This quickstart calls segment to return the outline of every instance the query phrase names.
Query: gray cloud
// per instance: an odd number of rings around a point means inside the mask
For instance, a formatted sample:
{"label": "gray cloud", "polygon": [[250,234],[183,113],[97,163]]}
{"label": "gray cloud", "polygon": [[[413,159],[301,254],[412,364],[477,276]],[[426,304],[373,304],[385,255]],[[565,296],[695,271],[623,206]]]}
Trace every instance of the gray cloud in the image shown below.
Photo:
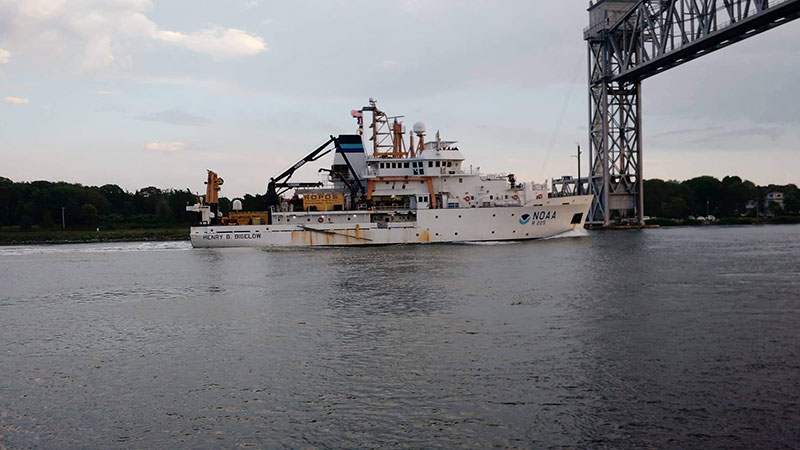
{"label": "gray cloud", "polygon": [[[756,137],[759,138],[768,138],[773,142],[786,134],[785,128],[775,126],[753,126],[755,127],[731,129],[720,132],[709,133],[703,136],[691,140],[692,143],[717,143],[723,139]],[[719,129],[719,127],[709,127],[709,129]]]}
{"label": "gray cloud", "polygon": [[707,126],[705,127],[689,128],[685,128],[666,131],[656,133],[648,136],[652,138],[671,137],[682,137],[688,135],[695,135],[701,133],[708,133],[713,131],[717,131],[723,128],[719,126]]}

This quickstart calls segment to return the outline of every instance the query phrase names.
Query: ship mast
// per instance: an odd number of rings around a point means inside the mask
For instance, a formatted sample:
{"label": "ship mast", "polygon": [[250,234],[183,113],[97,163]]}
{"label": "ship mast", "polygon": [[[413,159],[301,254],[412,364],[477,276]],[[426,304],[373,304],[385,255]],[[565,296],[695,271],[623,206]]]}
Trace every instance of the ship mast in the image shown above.
{"label": "ship mast", "polygon": [[372,136],[370,139],[373,143],[373,156],[385,158],[404,158],[410,156],[404,141],[405,128],[402,122],[397,120],[404,116],[389,117],[376,106],[377,100],[370,98],[369,105],[361,110],[372,112],[372,123],[370,127],[372,130]]}

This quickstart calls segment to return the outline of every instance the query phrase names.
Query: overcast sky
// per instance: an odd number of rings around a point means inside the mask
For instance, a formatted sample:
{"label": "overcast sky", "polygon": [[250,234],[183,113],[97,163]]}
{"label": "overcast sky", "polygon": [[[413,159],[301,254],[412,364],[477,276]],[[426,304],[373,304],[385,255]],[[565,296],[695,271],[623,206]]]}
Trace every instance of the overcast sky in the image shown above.
{"label": "overcast sky", "polygon": [[[575,172],[574,148],[587,142],[586,51],[581,29],[588,24],[587,1],[495,0],[355,0],[283,1],[253,0],[0,0],[0,175],[17,181],[62,180],[93,185],[115,183],[131,191],[148,185],[202,190],[207,167],[225,177],[224,196],[264,192],[266,181],[334,134],[355,132],[357,126],[348,113],[374,96],[389,114],[404,114],[408,124],[421,120],[445,139],[458,140],[469,161],[485,172],[516,172],[521,180],[541,180]],[[706,174],[717,176],[736,174],[759,183],[800,183],[800,22],[793,22],[643,82],[645,177],[680,179]],[[307,178],[317,180],[316,167],[305,171]]]}

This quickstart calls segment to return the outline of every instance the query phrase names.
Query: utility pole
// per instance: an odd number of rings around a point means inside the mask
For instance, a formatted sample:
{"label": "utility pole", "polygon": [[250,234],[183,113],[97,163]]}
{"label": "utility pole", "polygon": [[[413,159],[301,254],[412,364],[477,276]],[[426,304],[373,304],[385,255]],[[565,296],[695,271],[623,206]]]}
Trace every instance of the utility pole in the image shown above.
{"label": "utility pole", "polygon": [[576,188],[577,195],[582,195],[581,169],[581,157],[582,153],[581,149],[580,144],[577,144],[577,156],[573,155],[573,157],[577,157],[577,166],[578,170],[577,177],[577,190]]}
{"label": "utility pole", "polygon": [[65,230],[65,207],[63,206],[61,207],[62,217],[62,231]]}

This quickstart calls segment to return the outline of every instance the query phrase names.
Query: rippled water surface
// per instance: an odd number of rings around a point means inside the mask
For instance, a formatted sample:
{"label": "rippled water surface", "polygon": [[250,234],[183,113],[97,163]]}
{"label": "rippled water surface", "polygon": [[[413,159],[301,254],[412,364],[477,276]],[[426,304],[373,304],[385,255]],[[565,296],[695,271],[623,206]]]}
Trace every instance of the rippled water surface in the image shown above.
{"label": "rippled water surface", "polygon": [[584,447],[767,448],[800,446],[800,226],[652,229],[639,232],[593,232],[588,236],[501,245],[436,245],[314,250],[192,249],[185,243],[0,247],[0,447],[116,447],[120,448],[295,447],[430,447]]}

